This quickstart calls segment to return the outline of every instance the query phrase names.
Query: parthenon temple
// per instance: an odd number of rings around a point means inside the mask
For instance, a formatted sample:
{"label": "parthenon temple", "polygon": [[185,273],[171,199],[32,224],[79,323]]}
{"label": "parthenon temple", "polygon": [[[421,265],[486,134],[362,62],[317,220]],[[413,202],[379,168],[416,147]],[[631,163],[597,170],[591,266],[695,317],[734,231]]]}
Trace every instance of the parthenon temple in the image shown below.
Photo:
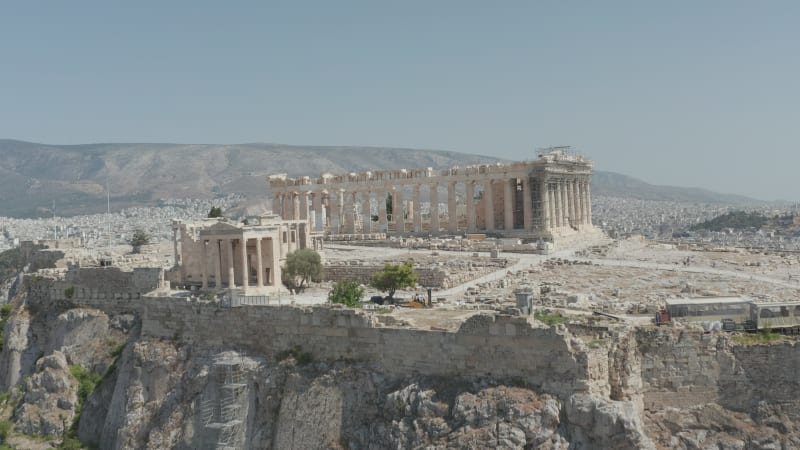
{"label": "parthenon temple", "polygon": [[334,175],[324,174],[317,178],[307,177],[289,178],[285,174],[273,175],[268,178],[273,196],[273,211],[285,220],[308,220],[313,231],[331,234],[382,233],[401,236],[482,233],[492,236],[551,241],[559,237],[592,230],[590,181],[592,173],[592,163],[583,157],[569,154],[569,147],[554,147],[543,151],[537,159],[523,162],[485,164],[437,170],[431,168],[390,170]]}

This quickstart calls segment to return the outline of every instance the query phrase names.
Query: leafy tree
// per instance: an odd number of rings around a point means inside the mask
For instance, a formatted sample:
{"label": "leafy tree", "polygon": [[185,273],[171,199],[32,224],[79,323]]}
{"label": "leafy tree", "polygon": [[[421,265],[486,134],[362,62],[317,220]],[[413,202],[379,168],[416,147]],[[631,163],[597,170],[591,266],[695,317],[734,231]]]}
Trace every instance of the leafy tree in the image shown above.
{"label": "leafy tree", "polygon": [[133,253],[139,253],[143,245],[147,245],[150,241],[150,236],[143,230],[138,228],[135,229],[132,237],[129,243],[133,248]]}
{"label": "leafy tree", "polygon": [[332,303],[344,304],[349,307],[355,307],[359,305],[365,294],[365,290],[358,282],[350,280],[345,280],[335,283],[328,295],[328,300]]}
{"label": "leafy tree", "polygon": [[370,285],[379,290],[386,292],[389,299],[393,299],[393,296],[397,289],[415,286],[417,281],[417,275],[414,271],[413,266],[413,262],[407,261],[401,264],[395,264],[385,263],[384,269],[374,274],[371,281]]}
{"label": "leafy tree", "polygon": [[296,292],[302,291],[309,280],[315,279],[322,273],[322,264],[320,255],[312,249],[307,248],[297,250],[288,254],[286,258],[286,262],[282,269],[282,281],[287,288],[292,289]]}
{"label": "leafy tree", "polygon": [[213,206],[210,210],[208,214],[208,218],[219,218],[223,217],[223,213],[220,207]]}

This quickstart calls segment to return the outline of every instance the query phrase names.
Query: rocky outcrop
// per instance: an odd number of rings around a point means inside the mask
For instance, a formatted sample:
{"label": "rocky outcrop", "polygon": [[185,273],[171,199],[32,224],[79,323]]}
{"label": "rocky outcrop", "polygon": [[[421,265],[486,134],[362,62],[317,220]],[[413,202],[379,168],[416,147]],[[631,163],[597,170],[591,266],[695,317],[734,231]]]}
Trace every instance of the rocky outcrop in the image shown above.
{"label": "rocky outcrop", "polygon": [[66,357],[63,353],[56,351],[50,355],[42,358],[36,363],[36,372],[24,384],[24,393],[23,401],[15,413],[16,430],[28,434],[62,436],[72,422],[78,401],[77,394],[77,382],[70,372]]}
{"label": "rocky outcrop", "polygon": [[[40,303],[40,309],[17,307],[5,327],[6,348],[0,357],[0,376],[5,386],[18,385],[22,400],[13,417],[18,432],[61,435],[72,420],[79,400],[70,365],[104,377],[83,405],[77,433],[82,442],[101,448],[278,448],[282,449],[333,448],[370,449],[396,448],[643,449],[666,448],[795,448],[800,446],[796,394],[800,346],[789,342],[755,346],[734,345],[728,335],[685,330],[572,327],[548,328],[518,317],[474,315],[453,332],[394,327],[371,318],[368,314],[331,308],[221,308],[214,306],[150,298],[137,300],[148,305],[142,315],[128,315],[129,308],[112,308],[101,312],[87,305]],[[133,298],[97,298],[91,301],[131,304]]]}
{"label": "rocky outcrop", "polygon": [[20,382],[24,374],[29,374],[33,371],[36,359],[40,353],[31,329],[31,317],[24,311],[18,311],[9,318],[3,333],[3,351],[0,355],[0,386],[4,392]]}
{"label": "rocky outcrop", "polygon": [[655,450],[655,446],[647,436],[636,405],[631,402],[617,402],[577,393],[570,398],[565,409],[569,432],[576,449],[606,448],[623,449],[651,449]]}

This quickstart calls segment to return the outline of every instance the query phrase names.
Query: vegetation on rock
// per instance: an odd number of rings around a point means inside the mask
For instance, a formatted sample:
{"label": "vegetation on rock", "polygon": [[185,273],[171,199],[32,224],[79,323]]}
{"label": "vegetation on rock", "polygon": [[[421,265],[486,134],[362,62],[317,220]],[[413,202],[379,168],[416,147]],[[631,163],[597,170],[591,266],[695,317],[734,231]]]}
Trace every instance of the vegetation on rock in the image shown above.
{"label": "vegetation on rock", "polygon": [[727,229],[733,229],[737,230],[748,229],[761,229],[769,220],[766,216],[754,212],[750,213],[742,211],[733,211],[692,226],[691,230],[696,231],[702,230],[715,231],[721,231]]}

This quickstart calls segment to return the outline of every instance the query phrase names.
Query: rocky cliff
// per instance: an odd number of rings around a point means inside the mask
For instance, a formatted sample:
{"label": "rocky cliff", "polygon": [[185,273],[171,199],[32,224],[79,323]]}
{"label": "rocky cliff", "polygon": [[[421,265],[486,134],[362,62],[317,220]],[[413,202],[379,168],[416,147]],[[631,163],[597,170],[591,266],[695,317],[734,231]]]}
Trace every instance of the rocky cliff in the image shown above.
{"label": "rocky cliff", "polygon": [[[14,298],[15,309],[5,327],[5,347],[0,358],[0,382],[8,393],[4,412],[14,427],[9,442],[21,448],[37,448],[43,437],[100,448],[263,448],[298,449],[321,448],[551,448],[555,449],[630,448],[798,448],[797,411],[799,352],[794,342],[748,346],[734,344],[727,335],[653,328],[604,330],[576,327],[554,329],[515,317],[475,316],[456,333],[385,328],[362,313],[307,308],[233,309],[196,305],[185,300],[96,298],[49,301],[57,290],[36,289],[31,284]],[[547,380],[542,376],[581,377],[573,380]],[[459,355],[463,348],[481,348],[472,355]],[[263,327],[262,333],[251,331],[249,320]],[[442,360],[436,368],[426,354]],[[155,301],[158,308],[135,308]],[[243,348],[246,339],[262,343]],[[268,328],[280,328],[278,340]],[[190,327],[203,327],[203,332],[190,333]],[[354,350],[346,354],[341,346],[349,344]],[[491,367],[479,365],[479,361],[492,361]]]}

